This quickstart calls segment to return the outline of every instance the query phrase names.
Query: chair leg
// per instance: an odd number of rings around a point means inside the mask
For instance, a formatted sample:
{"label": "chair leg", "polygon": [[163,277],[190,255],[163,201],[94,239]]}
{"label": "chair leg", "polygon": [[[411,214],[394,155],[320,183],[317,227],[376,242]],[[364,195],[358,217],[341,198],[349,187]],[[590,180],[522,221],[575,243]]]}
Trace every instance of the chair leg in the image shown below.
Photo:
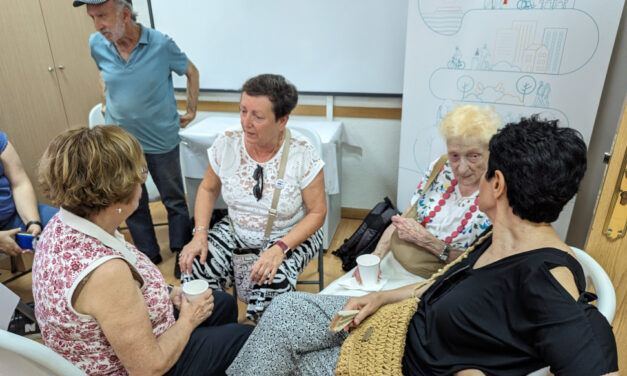
{"label": "chair leg", "polygon": [[324,271],[323,262],[324,254],[326,250],[325,249],[321,249],[319,253],[318,263],[319,275],[319,292],[323,290],[324,288]]}
{"label": "chair leg", "polygon": [[12,274],[15,274],[17,271],[17,261],[16,256],[10,256],[10,270]]}
{"label": "chair leg", "polygon": [[31,307],[26,304],[21,300],[20,300],[17,305],[16,309],[29,319],[34,322],[36,322],[34,311]]}
{"label": "chair leg", "polygon": [[314,285],[317,284],[319,285],[319,291],[322,291],[324,288],[324,271],[323,262],[324,254],[326,251],[325,249],[321,249],[319,253],[318,260],[318,271],[319,277],[318,281],[312,280],[300,281],[300,280],[295,283],[300,284]]}

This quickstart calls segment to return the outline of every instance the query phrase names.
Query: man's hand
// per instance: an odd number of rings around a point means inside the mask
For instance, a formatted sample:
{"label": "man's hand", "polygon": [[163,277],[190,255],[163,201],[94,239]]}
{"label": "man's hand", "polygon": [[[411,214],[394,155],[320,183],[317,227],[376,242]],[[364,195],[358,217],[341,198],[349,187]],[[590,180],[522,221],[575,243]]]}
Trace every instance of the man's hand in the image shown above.
{"label": "man's hand", "polygon": [[276,273],[284,258],[283,250],[279,246],[273,245],[264,252],[253,266],[250,275],[250,280],[261,286],[267,278],[270,285],[274,278]]}
{"label": "man's hand", "polygon": [[13,229],[4,231],[0,231],[0,251],[11,256],[16,256],[23,253],[29,253],[29,251],[22,250],[17,244],[14,239],[16,234],[22,230],[18,228]]}
{"label": "man's hand", "polygon": [[196,115],[196,113],[194,112],[188,112],[180,116],[180,126],[181,128],[185,128],[191,121],[193,121]]}

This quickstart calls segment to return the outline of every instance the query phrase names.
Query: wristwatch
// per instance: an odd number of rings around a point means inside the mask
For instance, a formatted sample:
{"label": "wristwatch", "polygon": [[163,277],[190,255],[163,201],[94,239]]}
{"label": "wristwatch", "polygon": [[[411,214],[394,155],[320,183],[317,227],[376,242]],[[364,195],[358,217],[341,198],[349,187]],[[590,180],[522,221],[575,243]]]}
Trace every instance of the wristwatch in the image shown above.
{"label": "wristwatch", "polygon": [[285,256],[285,258],[291,258],[293,251],[289,248],[290,247],[281,240],[278,240],[278,241],[273,244],[276,245],[281,248]]}
{"label": "wristwatch", "polygon": [[449,244],[445,244],[445,246],[441,254],[438,256],[441,261],[446,262],[448,258],[450,252],[450,248]]}

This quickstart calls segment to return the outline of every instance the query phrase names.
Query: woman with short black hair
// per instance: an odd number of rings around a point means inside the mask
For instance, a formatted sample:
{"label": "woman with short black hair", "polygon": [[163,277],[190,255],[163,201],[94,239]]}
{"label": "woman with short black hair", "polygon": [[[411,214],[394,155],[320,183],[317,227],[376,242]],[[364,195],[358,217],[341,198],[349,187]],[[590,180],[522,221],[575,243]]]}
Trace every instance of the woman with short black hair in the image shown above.
{"label": "woman with short black hair", "polygon": [[[234,375],[334,374],[336,365],[345,371],[349,359],[368,363],[374,368],[391,370],[395,366],[402,374],[433,376],[457,374],[525,375],[547,366],[557,375],[618,375],[616,344],[611,326],[591,302],[596,298],[586,291],[584,274],[571,249],[562,240],[550,224],[577,191],[586,169],[586,148],[581,136],[575,129],[558,127],[556,121],[543,121],[534,116],[506,126],[490,139],[488,171],[480,181],[479,206],[493,224],[492,234],[483,236],[456,261],[422,285],[415,284],[384,292],[377,292],[358,298],[292,293],[279,297],[270,307],[227,372]],[[329,323],[338,310],[359,310],[346,329],[372,325],[366,319],[373,314],[384,323],[393,322],[398,324],[372,327],[346,342],[354,346],[342,347],[347,337],[347,332],[330,333]],[[383,343],[384,338],[390,343],[404,343],[403,355],[395,360],[351,351],[357,342]],[[399,323],[397,306],[378,312],[384,306],[404,301],[412,296],[420,299],[414,313],[409,309],[407,333],[400,330],[395,342],[390,339]]]}

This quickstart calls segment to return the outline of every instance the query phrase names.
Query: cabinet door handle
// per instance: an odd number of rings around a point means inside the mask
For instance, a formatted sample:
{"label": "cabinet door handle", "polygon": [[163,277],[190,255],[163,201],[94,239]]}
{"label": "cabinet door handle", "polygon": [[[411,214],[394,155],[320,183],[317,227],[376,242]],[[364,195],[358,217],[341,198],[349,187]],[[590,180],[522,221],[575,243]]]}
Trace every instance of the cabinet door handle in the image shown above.
{"label": "cabinet door handle", "polygon": [[49,66],[48,69],[49,72],[53,72],[54,71],[54,67]]}
{"label": "cabinet door handle", "polygon": [[63,70],[65,68],[64,65],[60,65],[59,64],[58,69]]}

